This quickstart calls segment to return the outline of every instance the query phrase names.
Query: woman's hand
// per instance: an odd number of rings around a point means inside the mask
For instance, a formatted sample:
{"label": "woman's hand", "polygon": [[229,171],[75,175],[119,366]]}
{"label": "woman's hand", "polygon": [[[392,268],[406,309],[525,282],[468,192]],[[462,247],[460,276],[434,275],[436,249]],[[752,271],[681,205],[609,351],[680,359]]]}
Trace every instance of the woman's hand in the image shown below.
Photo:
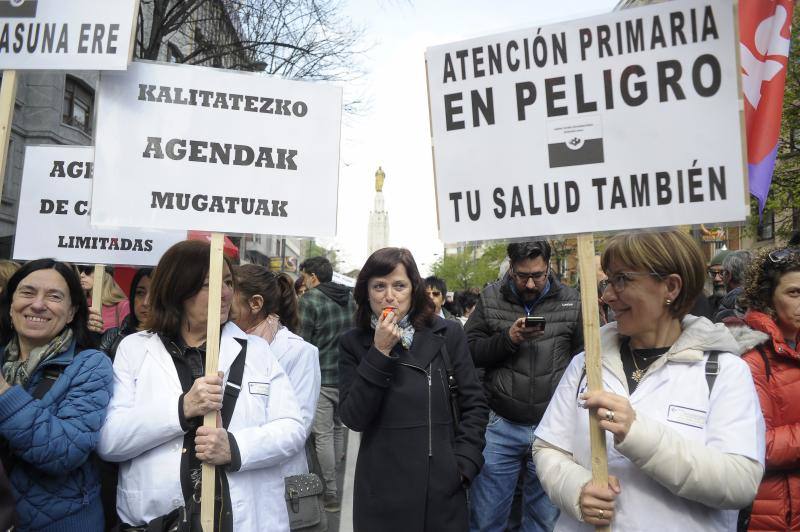
{"label": "woman's hand", "polygon": [[595,486],[591,481],[584,485],[581,491],[579,499],[580,509],[583,521],[594,526],[608,526],[614,517],[615,504],[615,500],[621,491],[618,479],[616,477],[609,475],[608,485],[604,487]]}
{"label": "woman's hand", "polygon": [[600,427],[612,433],[616,444],[622,443],[630,430],[632,424],[636,417],[635,412],[626,398],[616,394],[600,390],[602,391],[588,391],[580,397],[585,401],[583,407],[589,409],[597,408],[596,415],[599,421]]}
{"label": "woman's hand", "polygon": [[87,327],[91,332],[98,333],[102,333],[103,331],[104,322],[102,316],[100,312],[90,307],[89,312]]}
{"label": "woman's hand", "polygon": [[196,430],[195,445],[196,455],[199,460],[203,462],[215,465],[224,465],[231,462],[230,444],[227,431],[221,427],[221,417],[219,413],[217,415],[217,428],[201,426]]}
{"label": "woman's hand", "polygon": [[374,340],[375,347],[385,355],[390,356],[391,349],[401,340],[401,332],[397,323],[396,312],[392,311],[384,316],[383,313],[378,318],[378,322],[375,329]]}
{"label": "woman's hand", "polygon": [[206,376],[196,379],[190,390],[185,395],[183,401],[183,411],[186,419],[203,416],[210,412],[221,410],[223,394],[222,385],[222,379],[223,373],[219,372],[218,376]]}

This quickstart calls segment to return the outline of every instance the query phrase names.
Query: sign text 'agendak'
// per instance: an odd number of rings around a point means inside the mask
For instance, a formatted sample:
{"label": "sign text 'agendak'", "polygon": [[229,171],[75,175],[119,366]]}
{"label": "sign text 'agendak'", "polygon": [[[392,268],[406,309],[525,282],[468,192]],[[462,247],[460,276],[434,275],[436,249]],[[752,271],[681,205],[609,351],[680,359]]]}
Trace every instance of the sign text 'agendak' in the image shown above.
{"label": "sign text 'agendak'", "polygon": [[341,89],[329,85],[282,80],[251,74],[192,66],[134,62],[126,73],[104,73],[101,78],[98,112],[96,172],[92,223],[100,225],[128,225],[163,228],[305,236],[331,236],[335,233],[341,106]]}
{"label": "sign text 'agendak'", "polygon": [[731,0],[677,1],[431,48],[426,52],[441,239],[449,242],[618,230],[698,223],[743,220],[747,215],[741,134],[734,10]]}
{"label": "sign text 'agendak'", "polygon": [[124,70],[127,66],[130,53],[132,29],[138,2],[133,0],[0,0],[0,69],[79,70]]}
{"label": "sign text 'agendak'", "polygon": [[49,256],[64,261],[82,263],[139,265],[155,265],[166,250],[173,244],[186,238],[186,232],[150,231],[126,228],[92,228],[89,219],[93,172],[94,148],[79,146],[27,146],[26,150],[13,258],[17,260],[30,260]]}

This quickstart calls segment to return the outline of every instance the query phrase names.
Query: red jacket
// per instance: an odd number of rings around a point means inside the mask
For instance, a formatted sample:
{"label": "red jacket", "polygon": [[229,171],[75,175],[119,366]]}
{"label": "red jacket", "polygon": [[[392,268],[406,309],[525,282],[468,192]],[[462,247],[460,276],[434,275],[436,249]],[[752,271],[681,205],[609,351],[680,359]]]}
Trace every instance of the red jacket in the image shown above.
{"label": "red jacket", "polygon": [[763,354],[756,348],[749,350],[743,357],[751,369],[766,424],[766,471],[754,502],[749,530],[756,531],[800,530],[800,352],[792,349],[785,342],[775,322],[766,314],[751,310],[743,317],[748,326],[769,336],[759,347]]}

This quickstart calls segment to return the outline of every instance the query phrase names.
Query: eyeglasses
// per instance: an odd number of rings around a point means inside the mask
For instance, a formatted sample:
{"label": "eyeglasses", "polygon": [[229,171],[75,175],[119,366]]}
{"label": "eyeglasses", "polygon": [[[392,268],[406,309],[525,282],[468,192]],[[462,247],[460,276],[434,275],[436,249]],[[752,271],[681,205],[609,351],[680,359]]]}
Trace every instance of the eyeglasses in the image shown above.
{"label": "eyeglasses", "polygon": [[708,269],[707,272],[709,278],[713,279],[718,276],[722,277],[723,278],[729,277],[730,273],[728,270],[722,270]]}
{"label": "eyeglasses", "polygon": [[632,281],[634,276],[654,276],[661,279],[663,275],[653,272],[619,272],[601,281],[597,284],[602,294],[610,284],[616,293],[620,293],[625,290],[626,283]]}
{"label": "eyeglasses", "polygon": [[87,275],[92,275],[94,270],[94,266],[81,265],[76,266],[76,267],[79,273],[81,273]]}
{"label": "eyeglasses", "polygon": [[800,255],[800,248],[784,248],[782,249],[774,250],[768,254],[768,258],[774,263],[780,263],[791,259],[791,257],[796,255]]}
{"label": "eyeglasses", "polygon": [[439,297],[443,294],[440,291],[432,290],[428,294],[432,297]]}
{"label": "eyeglasses", "polygon": [[515,277],[518,282],[523,283],[527,283],[528,280],[531,279],[535,282],[540,280],[544,278],[549,272],[549,268],[544,271],[536,272],[520,272],[512,271],[511,274]]}

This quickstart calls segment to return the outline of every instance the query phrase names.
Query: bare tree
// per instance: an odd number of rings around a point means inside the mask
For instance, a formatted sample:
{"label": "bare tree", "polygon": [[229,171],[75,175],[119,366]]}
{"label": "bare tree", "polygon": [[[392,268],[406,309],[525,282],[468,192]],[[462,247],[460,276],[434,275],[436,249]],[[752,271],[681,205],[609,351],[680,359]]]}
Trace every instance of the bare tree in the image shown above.
{"label": "bare tree", "polygon": [[[173,61],[247,70],[263,71],[286,78],[324,80],[343,80],[352,79],[361,73],[358,67],[359,46],[363,33],[339,13],[334,2],[330,0],[140,0],[135,50],[138,57],[152,60],[163,58],[163,48],[170,46],[168,59]],[[171,43],[183,43],[182,47]]]}

